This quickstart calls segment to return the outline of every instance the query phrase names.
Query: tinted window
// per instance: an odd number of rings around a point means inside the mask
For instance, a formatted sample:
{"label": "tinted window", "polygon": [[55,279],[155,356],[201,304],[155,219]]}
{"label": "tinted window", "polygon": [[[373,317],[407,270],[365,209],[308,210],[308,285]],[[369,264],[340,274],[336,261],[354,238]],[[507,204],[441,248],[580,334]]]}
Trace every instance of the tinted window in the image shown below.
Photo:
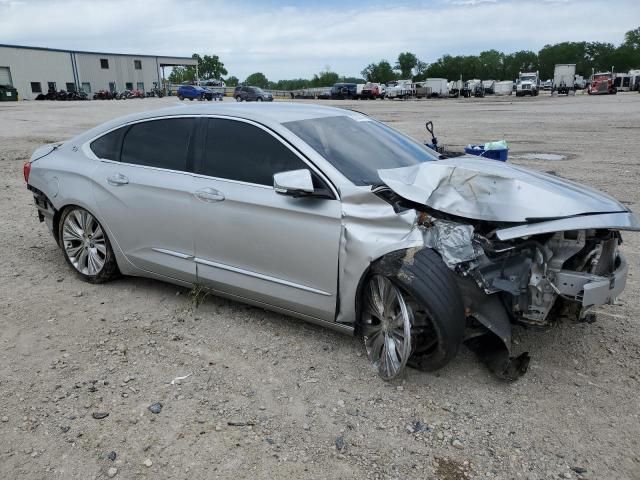
{"label": "tinted window", "polygon": [[123,127],[100,137],[91,143],[90,147],[93,152],[98,158],[118,161],[120,156],[120,151],[122,143],[122,139],[128,127]]}
{"label": "tinted window", "polygon": [[306,164],[276,138],[258,127],[238,121],[222,119],[209,119],[208,124],[204,159],[201,173],[215,177],[272,186],[274,174],[280,172],[308,168]]}
{"label": "tinted window", "polygon": [[428,149],[422,145],[379,122],[364,117],[336,116],[290,122],[282,124],[307,143],[356,185],[373,185],[381,183],[376,170],[411,166],[427,161],[437,160],[436,156]]}
{"label": "tinted window", "polygon": [[187,169],[187,162],[188,148],[190,141],[193,120],[188,118],[156,120],[131,125],[124,137],[121,158],[122,162],[183,171]]}

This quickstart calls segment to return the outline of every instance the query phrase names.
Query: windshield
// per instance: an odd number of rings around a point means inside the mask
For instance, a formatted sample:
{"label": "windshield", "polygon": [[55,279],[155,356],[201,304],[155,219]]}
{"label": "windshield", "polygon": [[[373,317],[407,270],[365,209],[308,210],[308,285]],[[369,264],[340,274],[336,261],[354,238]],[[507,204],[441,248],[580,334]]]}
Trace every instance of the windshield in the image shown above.
{"label": "windshield", "polygon": [[535,81],[536,76],[521,76],[520,79],[522,81],[531,81],[531,82]]}
{"label": "windshield", "polygon": [[354,118],[347,116],[336,116],[289,122],[282,124],[307,143],[353,183],[360,186],[382,184],[377,172],[378,169],[386,169],[410,166],[429,161],[438,160],[435,153],[419,143],[379,122],[366,118]]}

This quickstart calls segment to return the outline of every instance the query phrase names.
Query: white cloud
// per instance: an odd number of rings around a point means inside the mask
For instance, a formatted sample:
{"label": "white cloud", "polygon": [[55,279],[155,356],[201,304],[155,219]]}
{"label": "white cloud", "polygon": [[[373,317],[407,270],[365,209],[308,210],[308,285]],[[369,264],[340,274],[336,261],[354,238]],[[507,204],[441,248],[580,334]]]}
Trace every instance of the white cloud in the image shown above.
{"label": "white cloud", "polygon": [[353,4],[352,10],[339,8],[331,2],[325,5],[276,6],[259,3],[194,0],[156,0],[152,7],[144,0],[106,0],[54,2],[35,0],[18,6],[15,1],[0,0],[0,42],[72,49],[189,56],[193,52],[219,54],[231,74],[243,79],[252,72],[261,71],[271,79],[307,77],[327,66],[344,75],[357,75],[368,63],[385,58],[393,62],[400,51],[411,51],[429,63],[445,53],[457,54],[477,53],[484,49],[494,48],[507,52],[523,49],[537,50],[548,43],[583,40],[621,42],[625,32],[640,25],[640,3],[635,0],[618,0],[615,8],[608,8],[600,1],[551,0],[559,3],[552,5],[536,2],[472,0],[454,0],[434,2],[372,4],[365,9],[360,2]]}

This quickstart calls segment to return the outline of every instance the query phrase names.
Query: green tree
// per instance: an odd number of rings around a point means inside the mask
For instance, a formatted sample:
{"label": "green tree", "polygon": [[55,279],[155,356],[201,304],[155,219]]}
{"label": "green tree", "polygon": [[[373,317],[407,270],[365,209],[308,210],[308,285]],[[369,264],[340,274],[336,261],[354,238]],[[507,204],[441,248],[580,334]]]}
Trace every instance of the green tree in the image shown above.
{"label": "green tree", "polygon": [[225,83],[227,86],[234,87],[238,85],[239,84],[239,80],[238,78],[234,76],[229,76],[225,82]]}
{"label": "green tree", "polygon": [[538,56],[534,51],[523,50],[506,55],[504,59],[504,74],[501,80],[514,80],[518,77],[519,73],[527,71],[529,72],[538,70]]}
{"label": "green tree", "polygon": [[414,69],[415,74],[413,78],[414,81],[422,81],[426,79],[427,77],[427,70],[429,65],[425,62],[418,60]]}
{"label": "green tree", "polygon": [[479,53],[478,62],[478,77],[481,79],[501,79],[503,74],[504,58],[504,54],[494,49],[490,50]]}
{"label": "green tree", "polygon": [[191,57],[198,60],[198,69],[194,66],[181,67],[179,66],[173,68],[168,78],[169,82],[175,84],[186,82],[191,82],[197,80],[214,80],[220,78],[228,73],[223,64],[217,55],[207,55],[201,56],[195,52]]}
{"label": "green tree", "polygon": [[264,74],[260,72],[256,72],[248,76],[244,82],[244,85],[261,87],[262,88],[268,88],[270,83]]}
{"label": "green tree", "polygon": [[397,75],[393,70],[390,63],[386,60],[382,60],[379,62],[370,64],[363,69],[361,73],[366,80],[370,82],[385,83],[396,79]]}
{"label": "green tree", "polygon": [[636,50],[640,50],[640,27],[636,28],[636,29],[626,32],[624,41],[623,46],[629,47]]}
{"label": "green tree", "polygon": [[195,68],[176,66],[178,67],[173,67],[168,77],[168,81],[173,84],[180,84],[186,82],[191,82],[195,80]]}
{"label": "green tree", "polygon": [[310,87],[322,87],[331,86],[339,81],[339,75],[336,73],[331,71],[329,65],[323,70],[314,76],[310,82]]}
{"label": "green tree", "polygon": [[272,82],[271,88],[275,90],[301,90],[309,87],[311,82],[307,79],[300,78],[298,79],[290,79],[280,80],[276,82]]}
{"label": "green tree", "polygon": [[585,46],[586,57],[587,61],[595,71],[609,71],[613,65],[615,67],[615,59],[616,48],[612,43],[598,42],[588,42]]}
{"label": "green tree", "polygon": [[395,69],[400,71],[400,74],[403,79],[411,78],[413,69],[415,68],[418,62],[418,59],[416,55],[410,52],[404,52],[399,54],[395,67]]}
{"label": "green tree", "polygon": [[538,53],[538,67],[541,78],[552,78],[554,73],[555,64],[576,64],[576,73],[585,73],[590,69],[586,56],[586,42],[562,42],[562,43],[551,45],[545,45]]}

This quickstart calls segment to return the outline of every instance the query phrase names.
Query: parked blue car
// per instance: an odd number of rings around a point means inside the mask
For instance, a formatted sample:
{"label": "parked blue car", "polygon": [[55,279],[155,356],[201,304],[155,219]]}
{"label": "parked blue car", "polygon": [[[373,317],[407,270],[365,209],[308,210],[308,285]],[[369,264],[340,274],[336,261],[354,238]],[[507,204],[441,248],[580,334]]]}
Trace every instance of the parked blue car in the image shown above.
{"label": "parked blue car", "polygon": [[182,85],[178,88],[177,95],[180,100],[188,99],[192,101],[195,99],[200,100],[204,100],[206,96],[206,91],[202,87],[191,85]]}

